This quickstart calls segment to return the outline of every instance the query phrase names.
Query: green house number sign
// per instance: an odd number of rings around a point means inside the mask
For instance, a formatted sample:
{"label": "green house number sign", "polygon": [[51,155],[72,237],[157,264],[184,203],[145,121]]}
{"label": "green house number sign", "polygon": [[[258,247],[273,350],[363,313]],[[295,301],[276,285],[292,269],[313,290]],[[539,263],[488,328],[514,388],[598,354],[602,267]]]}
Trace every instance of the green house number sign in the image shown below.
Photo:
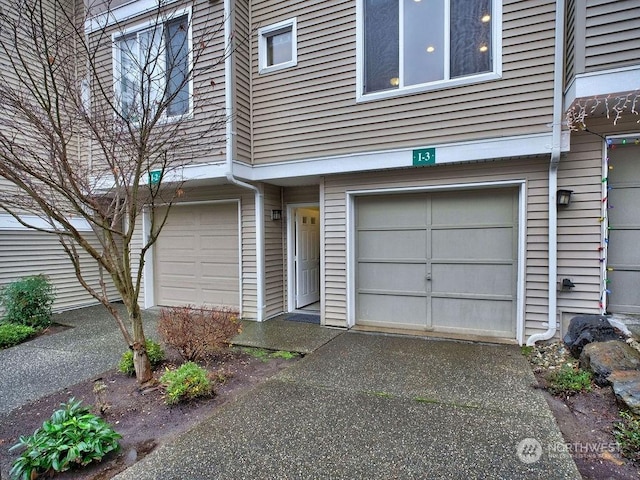
{"label": "green house number sign", "polygon": [[424,149],[419,149],[413,150],[413,166],[421,166],[432,165],[436,163],[436,148],[426,148]]}
{"label": "green house number sign", "polygon": [[162,171],[160,170],[156,170],[158,171],[153,171],[149,172],[149,179],[151,185],[160,183]]}

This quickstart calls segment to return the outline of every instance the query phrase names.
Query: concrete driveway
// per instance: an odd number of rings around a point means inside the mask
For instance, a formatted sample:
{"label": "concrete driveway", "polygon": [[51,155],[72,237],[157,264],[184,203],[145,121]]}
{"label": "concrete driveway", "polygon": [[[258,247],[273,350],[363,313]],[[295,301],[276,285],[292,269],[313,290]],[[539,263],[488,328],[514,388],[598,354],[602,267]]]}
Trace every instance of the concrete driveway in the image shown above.
{"label": "concrete driveway", "polygon": [[473,344],[406,337],[343,332],[282,373],[220,408],[198,427],[161,448],[116,477],[120,480],[173,479],[419,479],[581,479],[569,454],[565,452],[563,439],[541,393],[531,387],[535,380],[518,347]]}

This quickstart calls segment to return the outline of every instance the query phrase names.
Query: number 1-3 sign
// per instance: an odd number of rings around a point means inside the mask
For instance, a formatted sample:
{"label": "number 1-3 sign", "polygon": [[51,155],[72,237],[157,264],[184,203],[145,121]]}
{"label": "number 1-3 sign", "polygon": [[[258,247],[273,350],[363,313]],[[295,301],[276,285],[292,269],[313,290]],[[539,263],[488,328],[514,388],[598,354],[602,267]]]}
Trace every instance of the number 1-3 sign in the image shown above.
{"label": "number 1-3 sign", "polygon": [[413,166],[421,166],[432,165],[436,163],[436,148],[426,148],[424,149],[419,149],[413,150]]}
{"label": "number 1-3 sign", "polygon": [[162,174],[162,170],[157,170],[155,171],[150,171],[149,174],[149,181],[151,185],[157,184],[160,182]]}

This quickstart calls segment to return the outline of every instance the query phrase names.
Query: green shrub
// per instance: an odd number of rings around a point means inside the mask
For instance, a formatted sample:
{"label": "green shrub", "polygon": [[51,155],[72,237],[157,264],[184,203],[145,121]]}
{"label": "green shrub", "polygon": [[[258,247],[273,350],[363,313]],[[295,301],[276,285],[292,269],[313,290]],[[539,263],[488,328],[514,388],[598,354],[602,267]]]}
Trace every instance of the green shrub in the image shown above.
{"label": "green shrub", "polygon": [[7,348],[19,344],[35,334],[36,330],[30,326],[7,323],[8,324],[0,324],[0,349]]}
{"label": "green shrub", "polygon": [[[147,339],[145,343],[146,347],[146,351],[152,368],[156,367],[165,359],[165,352],[158,343]],[[128,375],[131,376],[135,375],[135,370],[133,360],[133,352],[129,350],[122,354],[122,356],[118,366],[119,371]]]}
{"label": "green shrub", "polygon": [[591,391],[591,386],[592,374],[588,371],[573,367],[570,365],[563,365],[560,369],[552,371],[547,375],[548,389],[553,395],[572,395],[584,391]]}
{"label": "green shrub", "polygon": [[46,328],[51,324],[52,306],[54,299],[53,287],[47,278],[43,275],[37,275],[22,278],[7,285],[0,290],[0,303],[5,309],[4,322],[30,326],[38,330]]}
{"label": "green shrub", "polygon": [[161,377],[160,382],[166,387],[166,396],[165,400],[167,404],[174,404],[204,396],[212,395],[212,387],[206,370],[193,362],[186,362],[175,370],[169,370]]}
{"label": "green shrub", "polygon": [[185,361],[204,360],[228,347],[232,338],[241,331],[241,325],[238,319],[238,312],[230,309],[222,308],[212,308],[187,306],[162,309],[158,325],[158,331],[166,345],[174,347]]}
{"label": "green shrub", "polygon": [[620,412],[621,421],[614,425],[614,436],[621,450],[622,455],[634,461],[640,461],[640,419],[630,413],[623,411]]}
{"label": "green shrub", "polygon": [[26,437],[20,437],[19,442],[9,450],[25,448],[19,458],[14,462],[10,472],[12,478],[26,480],[42,475],[65,471],[75,465],[86,465],[95,460],[100,460],[108,453],[119,449],[118,439],[122,436],[117,433],[102,419],[90,413],[88,408],[80,406],[80,401],[75,402],[72,398],[51,416],[50,420],[44,422],[41,428],[35,431],[33,435]]}

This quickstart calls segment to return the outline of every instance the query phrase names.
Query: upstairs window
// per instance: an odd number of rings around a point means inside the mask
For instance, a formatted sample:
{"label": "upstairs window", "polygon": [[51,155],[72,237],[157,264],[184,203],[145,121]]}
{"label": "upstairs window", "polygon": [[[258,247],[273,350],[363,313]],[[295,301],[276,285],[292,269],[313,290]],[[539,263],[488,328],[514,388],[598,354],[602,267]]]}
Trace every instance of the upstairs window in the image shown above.
{"label": "upstairs window", "polygon": [[143,28],[115,38],[116,61],[114,71],[114,84],[120,111],[124,117],[136,121],[146,112],[153,115],[158,104],[169,101],[163,116],[170,117],[184,115],[190,112],[191,82],[189,81],[190,69],[189,53],[190,49],[189,16],[185,14],[147,28]]}
{"label": "upstairs window", "polygon": [[361,65],[359,92],[365,96],[382,92],[407,91],[412,92],[437,88],[442,85],[468,83],[482,76],[496,78],[498,73],[496,36],[495,32],[498,14],[495,0],[361,0],[359,29]]}
{"label": "upstairs window", "polygon": [[297,64],[297,44],[296,17],[276,24],[261,28],[258,31],[259,59],[259,73],[266,73],[298,65]]}

